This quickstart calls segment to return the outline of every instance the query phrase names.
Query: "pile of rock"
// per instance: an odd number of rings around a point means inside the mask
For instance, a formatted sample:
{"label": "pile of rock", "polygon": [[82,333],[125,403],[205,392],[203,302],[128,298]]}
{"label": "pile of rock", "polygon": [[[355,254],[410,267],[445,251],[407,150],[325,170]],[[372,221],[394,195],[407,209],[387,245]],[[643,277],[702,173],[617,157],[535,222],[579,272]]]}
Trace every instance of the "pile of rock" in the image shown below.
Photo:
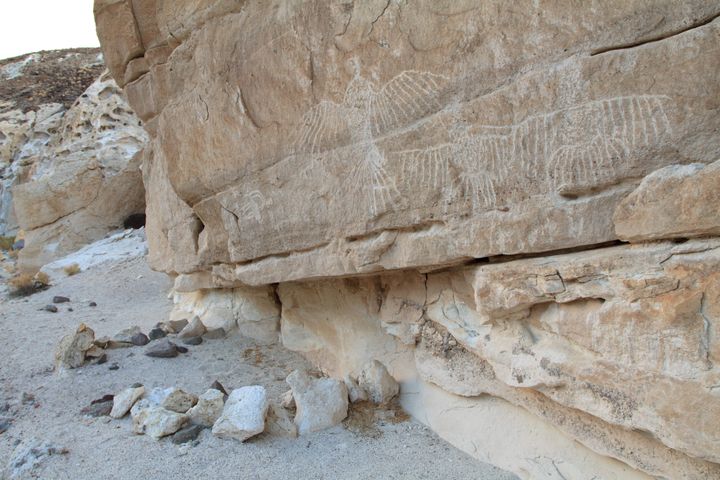
{"label": "pile of rock", "polygon": [[[358,382],[351,378],[342,381],[330,378],[316,378],[303,371],[295,370],[285,379],[291,388],[276,402],[271,402],[265,387],[259,385],[245,386],[232,390],[229,395],[217,380],[200,397],[176,387],[155,388],[148,392],[142,384],[135,384],[113,396],[108,395],[94,401],[80,412],[86,415],[95,416],[109,415],[113,419],[120,419],[130,413],[135,434],[146,434],[155,439],[171,436],[173,443],[180,444],[195,440],[203,429],[211,428],[212,434],[220,438],[234,439],[243,442],[266,431],[272,435],[294,437],[336,426],[347,417],[350,402],[370,400],[378,404],[388,403],[399,391],[398,385],[380,362],[372,361],[362,370]],[[355,398],[349,398],[349,391],[355,391]]]}

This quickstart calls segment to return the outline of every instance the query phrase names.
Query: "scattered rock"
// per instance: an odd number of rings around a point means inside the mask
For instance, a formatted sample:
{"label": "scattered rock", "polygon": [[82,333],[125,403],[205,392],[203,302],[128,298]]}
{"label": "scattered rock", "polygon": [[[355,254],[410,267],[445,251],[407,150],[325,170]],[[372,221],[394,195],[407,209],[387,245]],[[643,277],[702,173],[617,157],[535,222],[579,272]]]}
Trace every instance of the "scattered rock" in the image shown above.
{"label": "scattered rock", "polygon": [[149,340],[156,340],[161,338],[166,337],[167,333],[162,329],[160,328],[154,328],[148,333]]}
{"label": "scattered rock", "polygon": [[152,357],[159,358],[172,358],[177,356],[179,351],[177,347],[174,343],[164,337],[163,339],[150,343],[148,347],[146,347],[145,351],[145,355]]}
{"label": "scattered rock", "polygon": [[72,312],[75,310],[72,308],[68,308],[67,310],[68,312]]}
{"label": "scattered rock", "polygon": [[191,322],[182,329],[178,335],[179,337],[184,339],[194,337],[202,336],[206,331],[205,327],[198,317],[194,317]]}
{"label": "scattered rock", "polygon": [[121,418],[127,414],[139,398],[144,394],[145,390],[143,386],[135,387],[128,388],[113,397],[113,406],[110,415],[113,418]]}
{"label": "scattered rock", "polygon": [[69,453],[66,448],[55,445],[35,439],[31,439],[17,445],[9,462],[7,472],[10,479],[14,478],[35,477],[29,473],[40,465],[39,464],[49,456]]}
{"label": "scattered rock", "polygon": [[103,364],[107,362],[107,355],[104,353],[95,359],[95,363],[98,364]]}
{"label": "scattered rock", "polygon": [[360,387],[367,392],[369,398],[373,403],[380,404],[384,404],[388,402],[399,393],[399,385],[395,379],[389,374],[385,366],[377,360],[373,360],[364,366],[358,379],[358,383]]}
{"label": "scattered rock", "polygon": [[293,438],[297,437],[298,435],[297,427],[293,421],[290,414],[286,409],[274,404],[271,404],[268,411],[267,418],[267,432],[273,435],[282,436]]}
{"label": "scattered rock", "polygon": [[368,399],[368,394],[363,388],[358,385],[357,381],[349,375],[345,375],[344,382],[348,391],[349,399],[351,403],[355,403],[369,400]]}
{"label": "scattered rock", "polygon": [[287,377],[286,381],[291,387],[297,410],[294,421],[300,435],[328,428],[338,424],[347,416],[348,402],[348,393],[344,383],[330,378],[322,378],[318,379],[311,377],[304,371],[295,370]]}
{"label": "scattered rock", "polygon": [[179,320],[172,320],[168,322],[164,323],[169,327],[171,333],[180,333],[188,324],[189,323],[187,319],[183,319]]}
{"label": "scattered rock", "polygon": [[53,313],[57,313],[58,312],[58,308],[54,305],[45,305],[41,310]]}
{"label": "scattered rock", "polygon": [[173,412],[152,404],[146,398],[136,403],[131,410],[131,414],[133,421],[133,432],[140,434],[146,434],[156,439],[175,433],[187,423],[188,419],[187,415]]}
{"label": "scattered rock", "polygon": [[185,347],[177,345],[176,348],[178,352],[184,354],[184,353],[188,353],[189,350]]}
{"label": "scattered rock", "polygon": [[107,394],[102,397],[98,399],[91,401],[91,405],[94,404],[108,402],[108,401],[112,402],[114,398],[114,394]]}
{"label": "scattered rock", "polygon": [[228,394],[226,390],[222,384],[217,380],[216,380],[211,384],[210,389],[215,389],[221,391],[226,398],[227,398]]}
{"label": "scattered rock", "polygon": [[212,388],[201,395],[198,399],[196,405],[187,412],[191,422],[195,424],[210,427],[214,424],[223,412],[224,400],[226,396],[222,391]]}
{"label": "scattered rock", "polygon": [[247,386],[231,391],[221,415],[213,426],[212,433],[221,438],[233,438],[240,441],[244,441],[264,431],[265,425],[265,418],[269,405],[265,388],[261,386]]}
{"label": "scattered rock", "polygon": [[209,340],[222,339],[226,337],[226,332],[224,328],[216,328],[214,329],[208,330],[203,336],[203,338]]}
{"label": "scattered rock", "polygon": [[97,307],[97,303],[93,301],[92,301],[90,302],[89,302],[88,306],[91,307]]}
{"label": "scattered rock", "polygon": [[64,336],[61,340],[55,352],[55,362],[56,368],[60,369],[67,368],[71,369],[81,367],[85,362],[85,353],[92,348],[94,339],[94,331],[83,323],[79,325],[74,333]]}
{"label": "scattered rock", "polygon": [[283,408],[288,409],[295,409],[295,401],[292,394],[292,390],[289,390],[280,396],[280,404]]}
{"label": "scattered rock", "polygon": [[201,337],[189,337],[191,338],[184,339],[183,342],[184,344],[193,346],[201,344],[203,342],[203,338]]}
{"label": "scattered rock", "polygon": [[204,428],[203,426],[195,424],[181,429],[174,434],[171,439],[172,443],[178,445],[186,443],[194,440],[197,438]]}
{"label": "scattered rock", "polygon": [[138,332],[131,337],[131,343],[136,346],[142,346],[147,345],[150,341],[148,337],[144,333],[140,332]]}
{"label": "scattered rock", "polygon": [[107,368],[110,370],[114,371],[119,369],[119,365],[117,363],[113,363]]}
{"label": "scattered rock", "polygon": [[52,302],[56,304],[70,302],[70,300],[68,297],[62,296],[54,296]]}

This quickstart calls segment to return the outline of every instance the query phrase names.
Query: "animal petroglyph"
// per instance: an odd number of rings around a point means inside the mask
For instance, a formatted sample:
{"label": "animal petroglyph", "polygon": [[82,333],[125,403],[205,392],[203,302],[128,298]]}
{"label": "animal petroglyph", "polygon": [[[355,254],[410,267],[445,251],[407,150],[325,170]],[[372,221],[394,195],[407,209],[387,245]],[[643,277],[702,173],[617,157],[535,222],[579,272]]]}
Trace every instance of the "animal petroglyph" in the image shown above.
{"label": "animal petroglyph", "polygon": [[612,182],[623,164],[629,162],[644,148],[648,148],[662,142],[672,131],[666,112],[668,97],[647,95],[622,97],[588,102],[580,105],[546,114],[533,116],[516,125],[504,126],[474,126],[472,131],[457,135],[452,142],[424,149],[410,150],[389,153],[387,157],[400,159],[402,178],[416,186],[443,188],[454,201],[469,202],[474,209],[495,207],[498,200],[498,187],[512,183],[530,192],[533,186],[555,189],[561,194],[579,192]]}
{"label": "animal petroglyph", "polygon": [[379,149],[377,141],[386,135],[407,127],[442,108],[440,99],[446,79],[442,76],[424,72],[404,72],[390,80],[379,90],[370,82],[359,75],[359,69],[356,65],[356,74],[349,84],[341,103],[323,101],[308,111],[303,118],[303,125],[297,143],[298,152],[310,154],[310,172],[320,163],[337,161],[340,157],[351,160],[351,170],[347,176],[344,188],[356,202],[364,198],[370,214],[374,216],[395,209],[402,200],[394,178],[387,169],[385,154]]}

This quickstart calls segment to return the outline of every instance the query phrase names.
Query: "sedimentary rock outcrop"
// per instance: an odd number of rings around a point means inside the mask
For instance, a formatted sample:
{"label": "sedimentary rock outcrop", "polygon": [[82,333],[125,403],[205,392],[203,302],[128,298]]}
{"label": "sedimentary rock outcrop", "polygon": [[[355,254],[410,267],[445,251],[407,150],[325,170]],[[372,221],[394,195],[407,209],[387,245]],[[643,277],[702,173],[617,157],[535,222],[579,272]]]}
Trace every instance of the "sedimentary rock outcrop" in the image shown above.
{"label": "sedimentary rock outcrop", "polygon": [[[3,67],[3,75],[11,77],[9,82],[17,82],[25,76],[37,77],[35,69],[54,71],[58,78],[64,74],[62,61],[73,63],[80,73],[67,78],[65,87],[47,82],[27,87],[37,92],[38,100],[32,104],[23,99],[10,96],[5,112],[0,115],[0,131],[3,135],[2,156],[5,174],[1,216],[5,233],[16,231],[15,220],[26,233],[25,247],[20,256],[20,267],[33,270],[103,236],[111,230],[122,226],[127,216],[144,210],[144,193],[140,169],[141,157],[137,154],[146,140],[145,133],[110,76],[105,73],[88,86],[79,82],[88,75],[99,76],[98,67],[102,68],[102,55],[96,51],[87,53],[67,52],[59,60],[38,54],[31,55]],[[87,63],[77,66],[79,56]],[[40,103],[50,99],[57,100],[52,103]]]}
{"label": "sedimentary rock outcrop", "polygon": [[378,360],[400,384],[403,405],[450,441],[472,454],[529,478],[720,478],[720,411],[717,324],[720,319],[720,281],[717,162],[720,158],[720,83],[717,63],[720,5],[701,1],[618,2],[591,7],[567,1],[540,3],[399,1],[243,1],[95,0],[98,31],[109,68],[152,137],[143,159],[148,219],[147,228],[151,265],[176,277],[178,314],[205,315],[214,326],[258,326],[271,339],[279,315],[281,342],[309,357],[335,378],[357,377],[367,361]]}

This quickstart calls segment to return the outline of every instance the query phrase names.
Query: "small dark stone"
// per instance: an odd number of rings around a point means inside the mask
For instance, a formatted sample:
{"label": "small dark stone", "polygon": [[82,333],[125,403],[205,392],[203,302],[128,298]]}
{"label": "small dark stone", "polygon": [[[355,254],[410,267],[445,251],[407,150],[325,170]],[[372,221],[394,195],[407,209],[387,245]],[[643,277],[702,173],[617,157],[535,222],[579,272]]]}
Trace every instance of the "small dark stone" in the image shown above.
{"label": "small dark stone", "polygon": [[58,308],[54,305],[46,305],[46,306],[41,309],[41,310],[53,313],[57,313],[58,312]]}
{"label": "small dark stone", "polygon": [[117,363],[113,363],[107,368],[110,370],[118,370],[120,368],[118,364]]}
{"label": "small dark stone", "polygon": [[185,339],[182,342],[187,345],[198,345],[202,343],[203,342],[203,338],[198,336],[199,337],[193,337]]}
{"label": "small dark stone", "polygon": [[74,311],[73,308],[68,308],[67,312],[68,311],[69,312],[73,312]]}
{"label": "small dark stone", "polygon": [[165,331],[160,328],[152,328],[154,329],[150,330],[149,335],[148,334],[150,340],[156,340],[164,337],[168,334]]}
{"label": "small dark stone", "polygon": [[149,343],[149,339],[144,333],[140,332],[131,336],[131,340],[130,338],[132,344],[138,346],[143,346]]}
{"label": "small dark stone", "polygon": [[138,388],[143,387],[143,384],[138,382],[131,384],[130,388]]}
{"label": "small dark stone", "polygon": [[20,239],[13,243],[12,248],[12,250],[19,250],[23,249],[25,244],[25,240],[24,239]]}
{"label": "small dark stone", "polygon": [[189,350],[185,347],[181,346],[176,346],[176,347],[177,352],[184,354],[184,353],[188,353]]}
{"label": "small dark stone", "polygon": [[191,425],[180,430],[174,434],[171,438],[172,443],[177,445],[182,444],[195,440],[205,427],[198,425]]}
{"label": "small dark stone", "polygon": [[94,417],[106,416],[110,414],[113,406],[113,400],[95,403],[94,403],[81,409],[80,412],[82,415]]}
{"label": "small dark stone", "polygon": [[68,297],[62,296],[54,296],[52,302],[56,304],[70,302],[70,300]]}
{"label": "small dark stone", "polygon": [[213,389],[220,390],[218,391],[222,392],[226,397],[228,394],[226,390],[222,384],[217,380],[216,380],[211,384],[210,388]]}
{"label": "small dark stone", "polygon": [[91,401],[91,405],[107,402],[112,402],[114,398],[114,394],[107,394],[105,395],[104,395],[100,398]]}
{"label": "small dark stone", "polygon": [[179,348],[175,344],[171,342],[167,339],[160,339],[159,341],[153,342],[147,347],[145,351],[145,355],[152,357],[159,358],[172,358],[178,356]]}
{"label": "small dark stone", "polygon": [[88,306],[91,307],[96,307],[97,305],[97,303],[93,301],[89,302]]}
{"label": "small dark stone", "polygon": [[225,338],[226,334],[225,330],[222,328],[215,328],[217,329],[208,330],[203,336],[204,339],[214,340],[215,339],[221,339]]}
{"label": "small dark stone", "polygon": [[103,364],[107,362],[107,354],[105,354],[103,353],[96,361],[97,364]]}

